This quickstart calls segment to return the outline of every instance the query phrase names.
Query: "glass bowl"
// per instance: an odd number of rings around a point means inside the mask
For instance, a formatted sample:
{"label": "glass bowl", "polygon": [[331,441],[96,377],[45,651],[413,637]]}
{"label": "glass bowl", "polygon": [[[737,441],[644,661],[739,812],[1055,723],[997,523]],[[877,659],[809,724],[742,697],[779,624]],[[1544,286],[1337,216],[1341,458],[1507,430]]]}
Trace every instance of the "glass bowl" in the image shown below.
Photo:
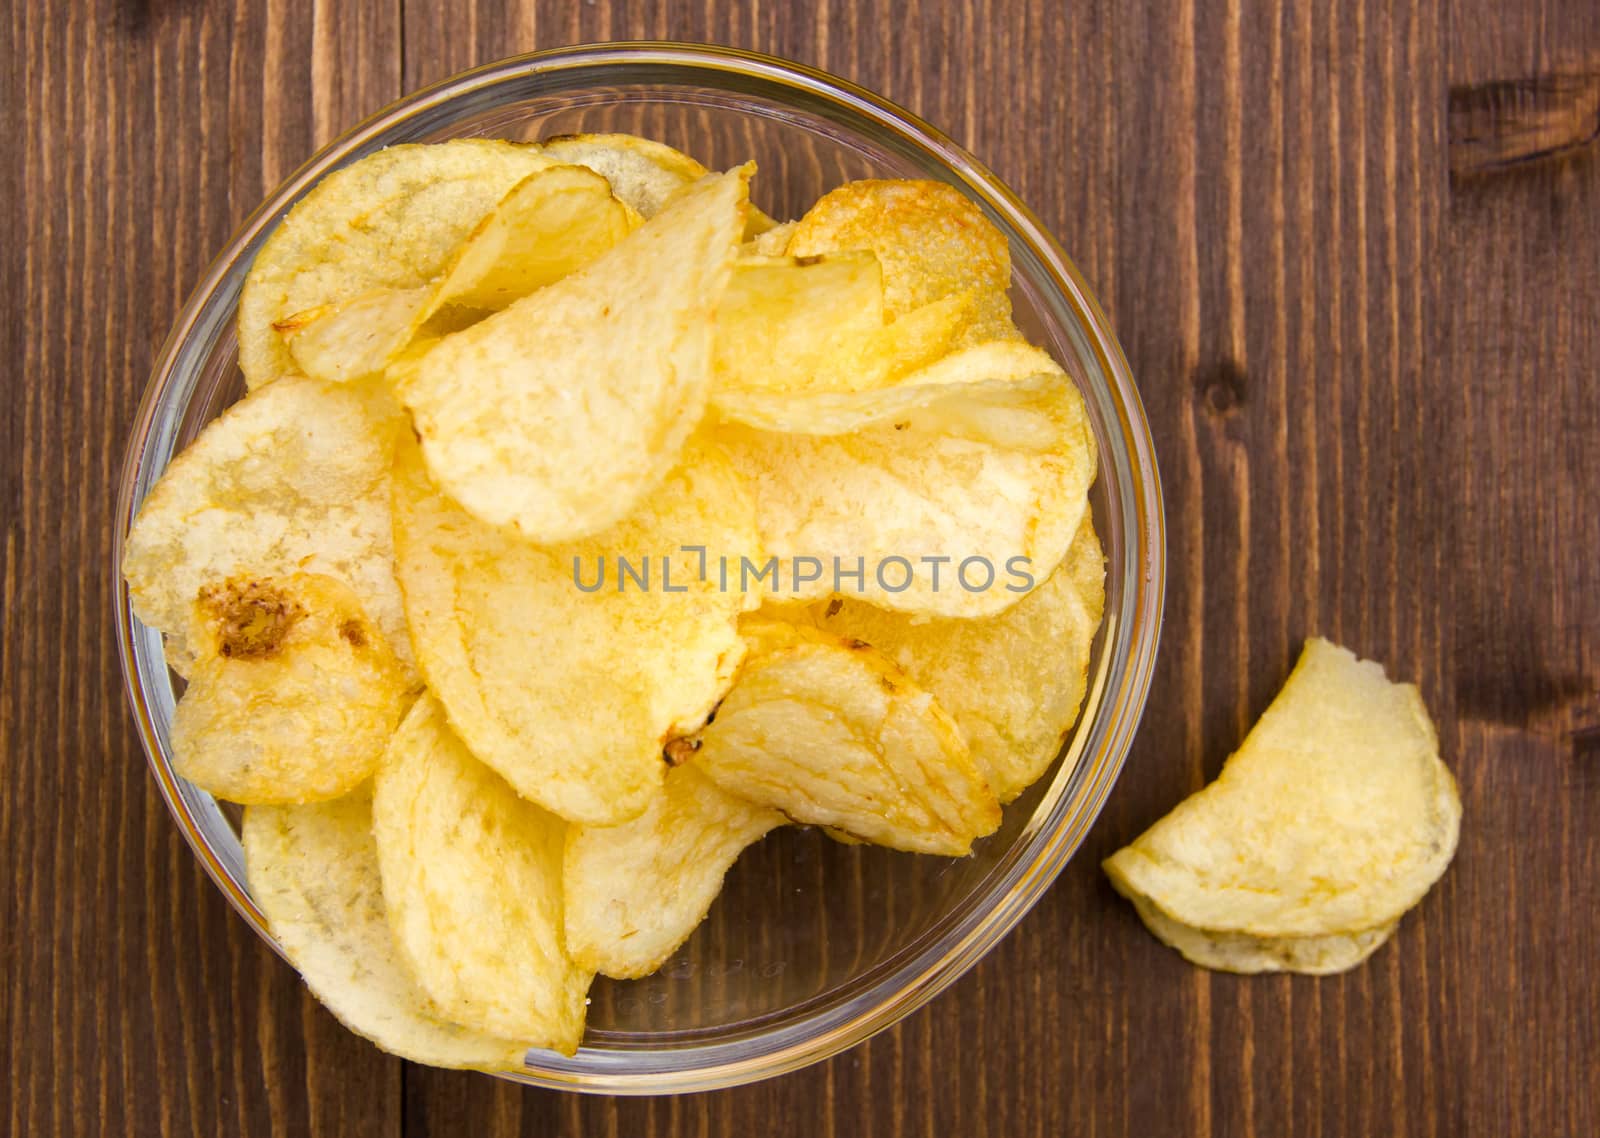
{"label": "glass bowl", "polygon": [[[584,1047],[571,1059],[536,1050],[511,1078],[535,1085],[607,1093],[649,1094],[722,1088],[786,1072],[829,1056],[894,1023],[957,979],[1018,922],[1060,872],[1102,807],[1135,731],[1152,672],[1163,602],[1164,538],[1158,477],[1148,427],[1125,360],[1104,315],[1070,261],[1027,208],[978,161],[928,124],[860,88],[799,65],[722,48],[650,43],[580,47],[518,57],[471,71],[400,100],[323,149],[255,212],[209,269],[164,346],[137,416],[122,475],[115,552],[117,565],[131,515],[177,451],[244,390],[236,364],[234,318],[243,278],[260,244],[289,207],[325,174],[390,144],[470,136],[530,139],[583,131],[626,131],[667,141],[717,169],[757,159],[756,202],[779,219],[800,215],[825,190],[854,177],[941,179],[965,192],[1010,239],[1017,323],[1067,367],[1084,393],[1101,455],[1091,504],[1108,560],[1104,622],[1094,650],[1083,714],[1052,771],[1006,810],[1004,826],[965,859],[941,859],[836,843],[815,829],[783,829],[744,854],[707,921],[657,975],[637,982],[596,981]],[[273,940],[247,890],[234,811],[173,774],[168,731],[179,683],[164,664],[160,635],[135,619],[118,573],[117,624],[127,689],[154,777],[184,836],[231,903],[264,939]]]}

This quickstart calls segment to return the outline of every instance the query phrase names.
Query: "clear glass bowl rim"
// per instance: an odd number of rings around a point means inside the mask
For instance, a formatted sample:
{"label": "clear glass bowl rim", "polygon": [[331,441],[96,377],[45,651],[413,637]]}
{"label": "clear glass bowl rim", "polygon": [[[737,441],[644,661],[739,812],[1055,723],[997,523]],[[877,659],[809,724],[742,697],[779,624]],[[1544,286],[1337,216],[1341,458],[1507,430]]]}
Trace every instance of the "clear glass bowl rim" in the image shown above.
{"label": "clear glass bowl rim", "polygon": [[172,450],[180,418],[170,413],[192,397],[197,362],[189,348],[198,325],[218,319],[216,296],[231,274],[238,274],[286,207],[326,173],[401,125],[462,98],[546,74],[579,72],[601,86],[618,71],[647,71],[656,85],[680,81],[742,93],[732,82],[758,83],[866,121],[900,145],[936,157],[952,180],[1030,247],[1087,343],[1099,372],[1089,380],[1109,414],[1097,434],[1103,478],[1110,471],[1124,492],[1108,499],[1121,527],[1123,619],[1106,624],[1102,649],[1069,757],[1016,842],[1027,847],[1002,880],[966,905],[959,921],[931,944],[880,977],[870,990],[804,1018],[739,1038],[658,1052],[581,1050],[572,1060],[535,1051],[524,1069],[505,1076],[530,1085],[605,1094],[683,1093],[735,1086],[793,1071],[854,1045],[917,1009],[965,973],[1019,921],[1047,889],[1081,843],[1120,772],[1148,695],[1162,620],[1166,550],[1159,475],[1148,424],[1124,355],[1100,307],[1070,259],[1021,200],[970,153],[920,118],[861,87],[805,65],[728,47],[651,41],[573,46],[519,55],[464,72],[399,99],[328,144],[286,180],[245,221],[190,296],[158,356],[136,417],[123,465],[113,547],[117,634],[126,690],[153,776],[173,818],[216,886],[263,940],[278,951],[259,910],[213,848],[181,792],[150,711],[153,677],[137,650],[139,627],[119,570],[124,540],[140,501]]}

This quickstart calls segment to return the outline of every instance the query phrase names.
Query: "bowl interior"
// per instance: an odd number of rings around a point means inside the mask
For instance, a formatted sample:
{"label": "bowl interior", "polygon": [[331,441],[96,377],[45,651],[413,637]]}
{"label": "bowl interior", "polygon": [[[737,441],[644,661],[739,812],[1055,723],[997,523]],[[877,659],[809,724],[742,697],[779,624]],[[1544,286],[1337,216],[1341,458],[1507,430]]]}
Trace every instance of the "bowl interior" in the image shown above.
{"label": "bowl interior", "polygon": [[[635,982],[595,982],[585,1048],[574,1061],[535,1054],[529,1070],[570,1082],[587,1072],[605,1071],[614,1091],[623,1070],[674,1070],[669,1052],[698,1064],[711,1054],[753,1056],[752,1039],[793,1049],[809,1031],[836,1031],[900,999],[908,1009],[925,996],[904,997],[985,936],[978,953],[1037,896],[1037,882],[1016,907],[1020,881],[1044,868],[1052,876],[1097,810],[1125,748],[1120,717],[1137,714],[1149,665],[1140,662],[1140,637],[1149,636],[1150,510],[1153,477],[1129,451],[1130,421],[1142,432],[1143,417],[1110,375],[1121,359],[1087,327],[1079,299],[1064,295],[1050,249],[982,193],[974,195],[1012,240],[1015,314],[1024,331],[1065,365],[1084,391],[1100,444],[1101,470],[1092,495],[1095,520],[1108,556],[1106,618],[1095,651],[1085,712],[1053,771],[1006,809],[1003,827],[965,859],[941,859],[835,842],[816,829],[785,828],[746,852],[733,869],[706,922],[657,975]],[[663,140],[720,169],[755,158],[754,200],[778,219],[798,216],[819,196],[845,180],[866,177],[936,178],[971,191],[989,176],[962,165],[960,151],[888,128],[844,97],[738,68],[638,62],[541,67],[535,61],[435,94],[425,93],[333,146],[316,173],[393,143],[476,136],[529,140],[576,132],[624,131]],[[169,348],[132,452],[125,497],[136,505],[173,454],[244,391],[236,365],[232,321],[243,274],[264,233],[295,198],[276,198],[237,244]],[[175,681],[162,664],[158,636],[129,622],[130,686],[141,708],[156,770],[191,838],[250,919],[236,830],[228,810],[164,770]],[[869,1023],[857,1036],[893,1020],[891,1015]]]}

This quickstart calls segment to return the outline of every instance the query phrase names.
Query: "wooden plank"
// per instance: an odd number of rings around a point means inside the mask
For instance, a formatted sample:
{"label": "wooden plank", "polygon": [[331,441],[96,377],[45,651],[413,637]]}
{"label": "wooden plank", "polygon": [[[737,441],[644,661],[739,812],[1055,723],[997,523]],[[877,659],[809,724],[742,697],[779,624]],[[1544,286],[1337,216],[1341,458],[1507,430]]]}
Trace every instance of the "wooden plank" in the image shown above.
{"label": "wooden plank", "polygon": [[[1600,638],[1600,513],[1593,505],[1600,482],[1600,388],[1600,141],[1584,123],[1600,83],[1600,10],[1582,0],[1550,0],[1509,8],[1472,0],[1452,4],[1448,78],[1454,126],[1471,111],[1474,134],[1453,130],[1439,371],[1449,382],[1454,559],[1455,689],[1463,783],[1476,804],[1457,872],[1443,893],[1455,934],[1442,944],[1436,1008],[1442,1043],[1472,1075],[1459,1086],[1461,1115],[1488,1133],[1591,1133],[1600,1127],[1600,1076],[1593,1060],[1600,1042],[1600,981],[1577,947],[1600,939],[1600,850],[1592,826],[1600,811]],[[1515,162],[1473,162],[1486,150]]]}
{"label": "wooden plank", "polygon": [[103,2],[52,7],[7,5],[5,200],[17,223],[2,283],[5,305],[4,634],[0,712],[0,841],[8,884],[0,934],[0,1040],[7,1072],[0,1127],[7,1134],[389,1134],[399,1131],[399,1066],[342,1030],[230,911],[202,873],[160,804],[124,706],[111,621],[110,523],[125,436],[159,342],[208,261],[272,185],[342,126],[398,92],[398,5],[294,1],[245,6]]}
{"label": "wooden plank", "polygon": [[[8,7],[0,197],[19,211],[26,240],[0,252],[6,394],[0,660],[0,842],[10,882],[0,927],[0,1130],[10,1133],[651,1134],[1259,1135],[1581,1133],[1600,1132],[1600,990],[1590,960],[1600,925],[1600,846],[1589,831],[1600,791],[1598,512],[1600,163],[1584,132],[1600,56],[1600,17],[1586,0],[1313,3],[888,2],[713,6],[650,0],[613,4],[279,0],[235,16],[216,6],[100,0],[45,17],[19,2]],[[401,1066],[343,1031],[226,910],[163,814],[125,714],[107,613],[110,499],[125,433],[157,343],[207,260],[260,197],[314,148],[398,92],[517,50],[628,36],[732,42],[822,65],[901,101],[967,141],[1032,203],[1080,262],[1117,324],[1147,403],[1163,462],[1172,546],[1167,630],[1150,711],[1124,778],[1084,851],[1015,934],[934,1005],[834,1061],[759,1086],[685,1099],[609,1100],[530,1092],[472,1075]],[[1313,631],[1333,636],[1422,684],[1467,798],[1461,857],[1388,949],[1347,977],[1242,979],[1198,973],[1149,939],[1104,883],[1096,862],[1216,771]]]}

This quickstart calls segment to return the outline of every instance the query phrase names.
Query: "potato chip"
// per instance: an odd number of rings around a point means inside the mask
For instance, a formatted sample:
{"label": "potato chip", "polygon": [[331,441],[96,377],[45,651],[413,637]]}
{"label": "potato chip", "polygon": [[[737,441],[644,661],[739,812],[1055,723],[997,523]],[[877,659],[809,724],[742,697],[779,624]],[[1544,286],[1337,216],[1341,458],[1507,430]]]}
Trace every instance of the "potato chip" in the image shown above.
{"label": "potato chip", "polygon": [[212,423],[172,462],[142,505],[127,537],[122,568],[138,618],[167,635],[169,659],[177,670],[187,674],[196,650],[187,641],[192,604],[205,585],[244,575],[278,576],[299,571],[334,577],[352,587],[363,611],[376,623],[410,677],[415,676],[399,591],[394,579],[388,484],[395,436],[405,420],[383,391],[368,387],[342,387],[291,376],[249,395]]}
{"label": "potato chip", "polygon": [[241,293],[238,323],[239,364],[252,389],[298,369],[274,324],[310,310],[358,297],[377,289],[408,289],[426,285],[442,272],[465,239],[513,186],[530,174],[553,163],[537,147],[500,141],[471,139],[434,144],[407,144],[384,149],[325,177],[286,215],[258,252]]}
{"label": "potato chip", "polygon": [[786,821],[782,814],[728,794],[695,768],[691,760],[668,771],[663,788],[640,817],[615,827],[570,826],[563,869],[567,943],[574,958],[584,966],[619,980],[644,976],[656,971],[701,923],[722,885],[724,876],[743,849]]}
{"label": "potato chip", "polygon": [[1453,856],[1459,832],[1460,804],[1454,780],[1438,755],[1437,737],[1415,685],[1390,683],[1380,667],[1322,639],[1311,639],[1286,684],[1218,777],[1106,862],[1105,868],[1120,891],[1143,896],[1176,922],[1214,932],[1240,932],[1259,937],[1322,936],[1369,929],[1392,922],[1417,902],[1442,873]]}
{"label": "potato chip", "polygon": [[749,255],[761,257],[776,257],[785,256],[789,239],[798,223],[794,220],[782,223],[777,223],[748,240],[741,251]]}
{"label": "potato chip", "polygon": [[416,703],[392,741],[374,784],[372,818],[388,918],[402,953],[433,1005],[446,1018],[490,1034],[515,1037],[571,1056],[582,1038],[590,973],[572,962],[565,945],[561,875],[566,824],[519,796],[496,774],[473,757],[449,726],[437,701],[426,695]]}
{"label": "potato chip", "polygon": [[[613,133],[609,134],[576,134],[553,137],[542,143],[545,153],[556,161],[587,167],[606,178],[616,196],[647,219],[654,217],[677,194],[706,176],[710,172],[697,160],[665,144],[633,135]],[[771,230],[777,223],[748,203],[744,236],[750,240]]]}
{"label": "potato chip", "polygon": [[195,605],[190,643],[199,650],[170,727],[175,772],[223,799],[239,803],[299,803],[331,798],[348,792],[373,773],[399,721],[408,693],[405,675],[381,631],[367,619],[354,592],[342,581],[319,575],[295,574],[284,577],[240,577],[204,586]]}
{"label": "potato chip", "polygon": [[791,258],[745,257],[736,260],[730,282],[717,308],[713,359],[715,394],[729,389],[780,392],[838,389],[855,381],[852,357],[863,343],[883,327],[883,288],[878,263],[870,253],[848,253],[802,261]]}
{"label": "potato chip", "polygon": [[753,554],[757,544],[752,506],[724,456],[713,446],[694,439],[684,453],[684,462],[632,517],[591,541],[539,547],[475,520],[430,484],[413,447],[402,450],[395,472],[395,504],[398,571],[422,669],[467,745],[525,796],[573,821],[599,824],[621,823],[643,812],[661,785],[663,740],[699,727],[731,682],[744,648],[735,626],[746,599],[738,590],[719,588],[720,557]]}
{"label": "potato chip", "polygon": [[1245,974],[1269,972],[1291,972],[1313,975],[1326,975],[1346,971],[1362,963],[1388,941],[1397,927],[1396,921],[1358,932],[1318,936],[1265,938],[1237,932],[1214,932],[1191,928],[1164,915],[1147,900],[1136,895],[1130,898],[1144,924],[1160,941],[1180,952],[1190,962],[1209,969]]}
{"label": "potato chip", "polygon": [[800,219],[784,251],[791,256],[815,256],[855,249],[871,249],[883,265],[886,308],[892,318],[951,294],[973,290],[978,298],[977,313],[964,337],[965,344],[1020,337],[1011,321],[1009,247],[1004,235],[989,222],[979,207],[953,187],[933,181],[863,180],[843,184],[825,195]]}
{"label": "potato chip", "polygon": [[[887,417],[847,434],[827,436],[776,433],[725,424],[718,436],[756,496],[763,545],[785,566],[813,565],[816,572],[790,574],[793,598],[814,599],[837,591],[893,610],[933,616],[970,618],[1000,613],[1054,571],[1076,533],[1096,467],[1095,445],[1080,395],[1060,369],[1017,380],[960,383],[924,382],[915,378],[879,392],[801,397],[783,421],[791,428],[846,426],[887,413]],[[964,353],[918,374],[952,376],[963,366]],[[971,349],[974,353],[1023,346],[1000,344]]]}
{"label": "potato chip", "polygon": [[328,802],[294,806],[254,806],[245,810],[242,837],[249,888],[277,943],[319,1000],[349,1029],[403,1058],[436,1066],[510,1070],[521,1067],[528,1045],[483,1034],[447,1021],[434,1012],[400,956],[386,915],[372,826],[371,791],[365,786],[355,793]]}
{"label": "potato chip", "polygon": [[545,154],[556,162],[584,166],[607,179],[614,194],[646,219],[654,217],[674,195],[708,174],[706,167],[687,155],[660,142],[625,134],[574,134],[547,139],[541,145]]}
{"label": "potato chip", "polygon": [[[1071,405],[1077,392],[1053,358],[1039,348],[1012,341],[993,341],[948,354],[886,386],[877,383],[864,388],[775,386],[765,391],[754,385],[718,393],[718,413],[725,419],[768,431],[813,435],[843,435],[889,421],[902,431],[910,429],[977,439],[1001,446],[1041,450],[1059,444],[1063,428],[1082,419],[1081,396],[1076,411]],[[1040,398],[1034,393],[1042,387],[1061,394],[1059,399]]]}
{"label": "potato chip", "polygon": [[560,165],[536,173],[521,181],[471,235],[439,284],[435,308],[447,303],[496,312],[599,258],[644,222],[640,215],[614,196],[604,178],[585,167]]}
{"label": "potato chip", "polygon": [[294,314],[272,327],[283,336],[298,371],[323,381],[342,383],[362,379],[382,371],[415,338],[435,290],[431,285],[406,289],[376,289],[335,304],[329,304]]}
{"label": "potato chip", "polygon": [[874,843],[908,851],[957,856],[968,854],[973,840],[993,832],[1000,822],[1000,805],[977,769],[957,726],[937,701],[868,644],[786,624],[751,621],[742,630],[751,648],[737,681],[697,739],[700,745],[691,762],[727,790],[750,801],[774,807],[796,821],[837,829]]}
{"label": "potato chip", "polygon": [[973,312],[973,292],[944,297],[885,325],[880,271],[872,254],[863,252],[804,259],[745,256],[736,262],[733,278],[717,312],[712,406],[723,417],[749,422],[762,417],[781,418],[789,396],[867,390],[884,387],[948,354]]}
{"label": "potato chip", "polygon": [[[591,170],[565,165],[538,170],[514,186],[465,241],[437,281],[425,286],[403,289],[378,289],[344,301],[295,314],[273,325],[284,337],[297,366],[308,376],[344,383],[383,371],[433,320],[438,335],[457,330],[577,270],[611,248],[640,223],[637,215],[612,195],[606,181]],[[456,313],[434,321],[435,315],[451,305]]]}
{"label": "potato chip", "polygon": [[1002,803],[1010,802],[1040,777],[1056,758],[1083,702],[1092,643],[1103,613],[1105,568],[1102,551],[1087,512],[1068,553],[1050,577],[1005,611],[993,616],[969,620],[915,619],[856,599],[837,597],[815,603],[807,612],[817,626],[836,635],[870,643],[931,694],[958,724],[978,767]]}
{"label": "potato chip", "polygon": [[438,344],[396,391],[412,412],[429,471],[444,489],[471,513],[492,524],[508,526],[527,539],[551,543],[591,535],[619,521],[663,480],[703,412],[709,387],[712,314],[731,270],[749,168],[702,181],[596,262]]}

